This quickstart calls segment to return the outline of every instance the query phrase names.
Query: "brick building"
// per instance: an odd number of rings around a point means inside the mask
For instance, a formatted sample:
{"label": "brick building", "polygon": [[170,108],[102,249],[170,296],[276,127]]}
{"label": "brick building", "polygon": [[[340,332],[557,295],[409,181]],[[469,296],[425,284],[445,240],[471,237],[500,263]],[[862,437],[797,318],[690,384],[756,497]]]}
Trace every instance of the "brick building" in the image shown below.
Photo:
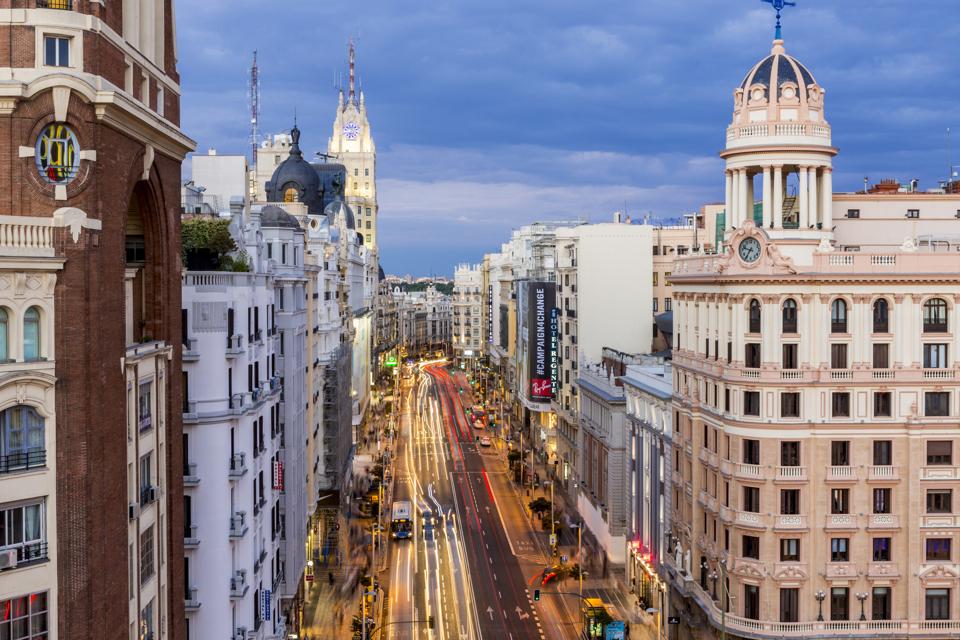
{"label": "brick building", "polygon": [[179,95],[172,0],[1,0],[6,16],[0,34],[9,44],[0,55],[0,291],[0,511],[23,526],[0,539],[0,607],[12,614],[0,622],[0,637],[55,638],[184,638],[180,375],[180,262],[179,183],[181,160],[193,144],[179,129]]}

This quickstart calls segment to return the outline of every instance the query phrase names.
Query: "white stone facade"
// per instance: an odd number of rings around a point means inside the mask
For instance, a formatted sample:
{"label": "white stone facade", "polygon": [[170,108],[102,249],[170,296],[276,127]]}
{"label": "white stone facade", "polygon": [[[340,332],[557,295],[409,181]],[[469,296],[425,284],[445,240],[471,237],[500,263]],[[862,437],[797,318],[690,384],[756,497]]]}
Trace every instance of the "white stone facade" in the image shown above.
{"label": "white stone facade", "polygon": [[[55,256],[50,239],[52,221],[0,215],[0,233],[6,240],[0,248],[0,377],[0,518],[18,523],[18,527],[5,526],[0,538],[0,603],[6,604],[36,594],[46,613],[36,612],[49,628],[56,629],[58,617],[57,540],[57,493],[56,489],[57,433],[55,386],[56,355],[54,337],[55,283],[65,260]],[[20,228],[23,235],[11,233]]]}
{"label": "white stone facade", "polygon": [[480,358],[483,341],[482,333],[483,327],[481,308],[483,298],[482,293],[482,273],[479,265],[457,265],[454,274],[453,309],[453,347],[455,357],[462,363]]}

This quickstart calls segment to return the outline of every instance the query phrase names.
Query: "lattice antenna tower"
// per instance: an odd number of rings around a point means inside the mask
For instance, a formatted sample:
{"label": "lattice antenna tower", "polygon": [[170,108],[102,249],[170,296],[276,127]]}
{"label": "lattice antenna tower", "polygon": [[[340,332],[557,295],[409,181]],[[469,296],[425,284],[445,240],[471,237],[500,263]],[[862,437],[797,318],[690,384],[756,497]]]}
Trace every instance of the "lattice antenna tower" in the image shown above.
{"label": "lattice antenna tower", "polygon": [[250,132],[251,154],[251,164],[255,173],[257,160],[257,149],[259,144],[260,94],[260,86],[259,69],[257,59],[257,51],[253,51],[253,61],[250,71],[250,75],[248,91],[248,97],[250,109]]}

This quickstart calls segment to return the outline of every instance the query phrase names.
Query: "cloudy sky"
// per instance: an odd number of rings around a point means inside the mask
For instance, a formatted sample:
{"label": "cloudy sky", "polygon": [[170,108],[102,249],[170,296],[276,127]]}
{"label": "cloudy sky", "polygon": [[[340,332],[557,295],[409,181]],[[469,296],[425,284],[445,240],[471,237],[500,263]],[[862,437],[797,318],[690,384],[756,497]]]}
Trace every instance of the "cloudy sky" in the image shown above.
{"label": "cloudy sky", "polygon": [[[451,274],[454,263],[479,260],[483,253],[497,250],[512,228],[540,219],[607,220],[616,209],[665,220],[723,198],[723,171],[718,157],[732,108],[732,91],[752,65],[768,53],[773,35],[774,11],[759,0],[385,0],[179,0],[177,5],[184,128],[202,151],[214,146],[221,153],[243,153],[249,148],[246,84],[252,49],[260,50],[263,131],[289,130],[296,108],[306,151],[325,151],[336,107],[335,73],[345,70],[346,43],[351,34],[357,42],[359,69],[378,150],[381,260],[388,273]],[[862,189],[863,177],[918,179],[929,188],[948,173],[947,127],[954,129],[954,149],[960,149],[960,87],[956,44],[960,39],[960,2],[802,0],[784,17],[786,50],[807,65],[827,91],[827,113],[840,154],[835,163],[836,190]]]}

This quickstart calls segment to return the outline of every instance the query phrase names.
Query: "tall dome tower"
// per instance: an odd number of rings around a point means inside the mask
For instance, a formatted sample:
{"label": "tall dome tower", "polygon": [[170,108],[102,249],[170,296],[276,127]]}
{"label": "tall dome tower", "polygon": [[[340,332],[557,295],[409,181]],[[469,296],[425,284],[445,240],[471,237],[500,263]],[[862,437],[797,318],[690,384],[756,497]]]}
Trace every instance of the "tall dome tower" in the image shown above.
{"label": "tall dome tower", "polygon": [[805,66],[786,52],[783,40],[776,39],[770,54],[751,68],[740,85],[734,91],[734,106],[732,122],[727,130],[725,150],[720,154],[726,164],[726,210],[725,225],[728,232],[752,220],[774,238],[818,239],[832,231],[832,159],[837,153],[831,142],[831,130],[824,113],[824,90]]}

